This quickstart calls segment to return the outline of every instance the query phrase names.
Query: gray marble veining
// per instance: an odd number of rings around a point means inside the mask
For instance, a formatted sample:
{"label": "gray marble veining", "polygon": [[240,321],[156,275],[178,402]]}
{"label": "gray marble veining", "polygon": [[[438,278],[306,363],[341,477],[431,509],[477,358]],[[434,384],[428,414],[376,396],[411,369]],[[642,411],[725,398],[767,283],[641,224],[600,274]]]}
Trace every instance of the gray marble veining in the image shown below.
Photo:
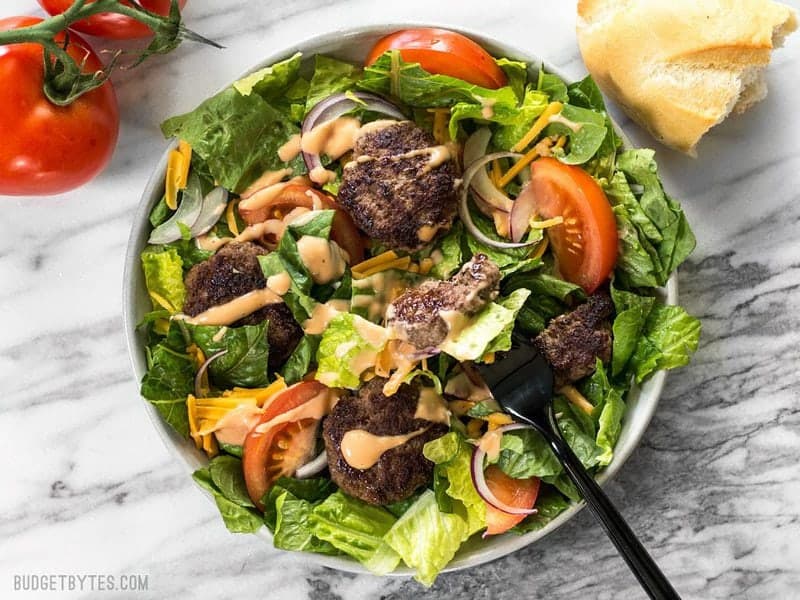
{"label": "gray marble veining", "polygon": [[[153,598],[411,598],[641,598],[637,583],[586,511],[547,538],[503,559],[466,571],[442,576],[427,593],[414,580],[351,575],[314,566],[304,556],[277,552],[256,537],[228,535],[211,504],[199,494],[158,438],[141,407],[124,346],[120,313],[123,257],[132,215],[145,182],[164,145],[156,125],[168,115],[186,110],[267,54],[305,37],[346,26],[387,22],[426,21],[472,28],[535,51],[577,78],[584,72],[573,31],[575,3],[557,0],[431,1],[381,2],[190,0],[186,15],[190,27],[228,46],[224,52],[190,45],[115,78],[123,117],[121,139],[112,163],[103,175],[84,188],[56,198],[4,198],[5,213],[0,225],[0,437],[3,441],[0,463],[7,482],[0,497],[0,598],[37,597],[12,590],[15,573],[138,573],[148,575],[147,592],[89,593],[86,597]],[[673,195],[681,199],[698,237],[698,249],[679,274],[682,304],[704,321],[702,344],[693,364],[670,376],[656,416],[635,453],[607,489],[685,598],[789,599],[800,596],[800,203],[799,34],[777,53],[769,70],[770,97],[749,113],[722,125],[700,147],[700,159],[693,160],[659,148],[658,159]],[[4,0],[2,15],[33,12],[33,0]],[[620,121],[639,145],[653,144],[620,114]],[[82,596],[76,592],[39,594],[46,598]]]}

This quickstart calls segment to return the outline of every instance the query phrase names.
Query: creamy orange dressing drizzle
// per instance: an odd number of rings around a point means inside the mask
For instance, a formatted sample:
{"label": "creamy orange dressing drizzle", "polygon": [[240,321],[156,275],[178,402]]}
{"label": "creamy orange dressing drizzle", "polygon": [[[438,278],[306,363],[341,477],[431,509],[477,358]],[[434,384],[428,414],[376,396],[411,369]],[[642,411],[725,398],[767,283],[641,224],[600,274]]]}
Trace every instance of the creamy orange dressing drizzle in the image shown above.
{"label": "creamy orange dressing drizzle", "polygon": [[447,408],[441,395],[438,394],[435,389],[426,387],[421,389],[414,417],[416,419],[422,419],[436,423],[449,424],[450,420],[450,412]]}
{"label": "creamy orange dressing drizzle", "polygon": [[334,299],[322,304],[317,304],[314,308],[310,317],[302,325],[303,329],[306,334],[322,334],[332,319],[339,314],[349,312],[350,305],[348,301],[343,299]]}
{"label": "creamy orange dressing drizzle", "polygon": [[340,446],[342,454],[346,462],[354,468],[362,470],[371,468],[380,458],[387,451],[402,445],[425,432],[428,428],[421,428],[408,434],[379,436],[362,429],[350,430],[344,434]]}
{"label": "creamy orange dressing drizzle", "polygon": [[318,125],[303,135],[300,142],[302,151],[312,154],[326,155],[335,160],[353,148],[355,138],[361,127],[360,121],[352,117],[340,117]]}
{"label": "creamy orange dressing drizzle", "polygon": [[201,432],[202,434],[214,432],[218,442],[233,445],[243,445],[246,437],[249,432],[257,423],[263,411],[257,405],[249,404],[243,404],[225,413],[211,430],[207,432]]}
{"label": "creamy orange dressing drizzle", "polygon": [[440,310],[438,314],[441,319],[444,320],[448,327],[448,333],[445,339],[439,346],[443,345],[456,339],[463,330],[469,323],[470,319],[465,315],[459,311],[453,310]]}
{"label": "creamy orange dressing drizzle", "polygon": [[314,281],[318,284],[325,284],[340,278],[344,273],[346,266],[346,262],[340,248],[335,242],[314,236],[302,236],[297,242],[297,250],[302,261],[309,270]]}
{"label": "creamy orange dressing drizzle", "polygon": [[283,301],[281,297],[268,288],[264,288],[252,291],[223,304],[211,308],[193,317],[182,317],[186,322],[196,325],[229,325],[265,306]]}
{"label": "creamy orange dressing drizzle", "polygon": [[300,134],[294,134],[289,140],[278,149],[277,154],[281,161],[288,162],[296,157],[301,152],[301,138]]}
{"label": "creamy orange dressing drizzle", "polygon": [[502,436],[503,434],[502,430],[498,429],[494,429],[486,432],[480,439],[478,443],[478,447],[485,452],[490,461],[496,460],[499,456]]}
{"label": "creamy orange dressing drizzle", "polygon": [[237,237],[228,240],[238,243],[262,239],[267,235],[272,235],[279,239],[281,238],[286,228],[286,224],[283,220],[275,219],[268,219],[268,220],[246,227]]}
{"label": "creamy orange dressing drizzle", "polygon": [[217,237],[206,234],[196,237],[196,244],[199,249],[214,252],[226,244],[234,240],[234,237]]}
{"label": "creamy orange dressing drizzle", "polygon": [[277,295],[282,296],[287,293],[291,286],[292,279],[287,272],[281,272],[267,278],[266,282],[266,286]]}
{"label": "creamy orange dressing drizzle", "polygon": [[287,411],[264,423],[258,425],[252,430],[258,433],[264,433],[276,425],[288,422],[294,422],[306,419],[313,419],[318,420],[329,414],[333,406],[338,399],[331,390],[325,389],[308,401],[292,409]]}
{"label": "creamy orange dressing drizzle", "polygon": [[417,236],[421,241],[426,242],[431,241],[438,231],[440,227],[436,226],[426,225],[422,225],[417,232]]}
{"label": "creamy orange dressing drizzle", "polygon": [[322,166],[317,166],[312,169],[309,174],[310,179],[314,182],[321,185],[331,182],[336,179],[336,173],[330,170],[326,169]]}
{"label": "creamy orange dressing drizzle", "polygon": [[266,171],[255,181],[246,188],[239,196],[245,200],[260,190],[271,186],[279,182],[292,173],[291,169],[287,168],[273,171]]}
{"label": "creamy orange dressing drizzle", "polygon": [[549,123],[559,123],[567,127],[576,133],[580,131],[582,127],[582,124],[572,121],[563,116],[562,113],[558,113],[549,117],[548,120]]}

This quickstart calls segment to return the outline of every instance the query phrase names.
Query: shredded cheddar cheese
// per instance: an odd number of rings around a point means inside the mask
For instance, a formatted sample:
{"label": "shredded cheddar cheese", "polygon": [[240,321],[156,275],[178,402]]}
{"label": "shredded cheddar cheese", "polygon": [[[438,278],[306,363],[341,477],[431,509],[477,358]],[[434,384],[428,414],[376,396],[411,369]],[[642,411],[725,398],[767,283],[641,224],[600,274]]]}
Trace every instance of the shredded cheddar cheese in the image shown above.
{"label": "shredded cheddar cheese", "polygon": [[481,437],[481,434],[484,423],[485,422],[481,420],[472,418],[468,423],[466,427],[467,437],[473,439]]}
{"label": "shredded cheddar cheese", "polygon": [[240,233],[234,212],[236,203],[232,201],[227,204],[226,210],[226,221],[229,229],[233,235],[233,236],[238,237]]}
{"label": "shredded cheddar cheese", "polygon": [[351,270],[355,272],[361,272],[369,270],[372,268],[397,259],[398,255],[393,251],[387,251],[352,266]]}
{"label": "shredded cheddar cheese", "polygon": [[169,301],[159,294],[153,291],[148,290],[149,295],[155,304],[159,305],[163,308],[168,311],[172,314],[177,312],[177,310]]}
{"label": "shredded cheddar cheese", "polygon": [[497,412],[489,414],[484,418],[488,423],[488,429],[493,430],[513,422],[513,419],[508,415],[504,413]]}
{"label": "shredded cheddar cheese", "polygon": [[550,117],[560,113],[564,105],[559,102],[551,102],[537,119],[531,128],[511,149],[512,152],[520,152],[530,144],[544,129],[549,123]]}
{"label": "shredded cheddar cheese", "polygon": [[[279,378],[267,387],[254,389],[236,388],[226,391],[219,397],[198,398],[190,393],[186,398],[190,435],[198,449],[202,449],[209,457],[215,456],[219,450],[218,444],[213,432],[221,419],[232,410],[244,405],[255,406],[262,409],[280,392],[288,388],[283,378]],[[187,350],[196,360],[203,354],[198,348],[195,352],[191,346]]]}
{"label": "shredded cheddar cheese", "polygon": [[595,407],[572,385],[565,385],[557,391],[562,394],[574,405],[587,414],[591,415]]}
{"label": "shredded cheddar cheese", "polygon": [[529,224],[532,229],[545,229],[562,224],[564,220],[562,216],[558,216],[542,221],[535,220],[535,217],[532,217]]}
{"label": "shredded cheddar cheese", "polygon": [[406,256],[384,263],[362,271],[353,269],[352,272],[353,278],[357,280],[365,278],[380,272],[393,269],[408,270],[411,264],[411,260],[409,256]]}
{"label": "shredded cheddar cheese", "polygon": [[453,400],[448,403],[448,407],[451,412],[455,416],[460,417],[465,415],[474,407],[476,403],[472,401],[466,400]]}
{"label": "shredded cheddar cheese", "polygon": [[169,153],[166,173],[165,190],[165,201],[168,207],[172,210],[177,209],[177,197],[178,191],[186,187],[191,160],[191,146],[181,139],[177,149],[173,150]]}
{"label": "shredded cheddar cheese", "polygon": [[538,244],[535,251],[529,258],[536,259],[541,258],[545,252],[549,244],[549,241],[547,237],[544,237],[542,241]]}
{"label": "shredded cheddar cheese", "polygon": [[501,187],[499,184],[502,178],[502,168],[498,159],[491,161],[491,169],[490,178],[495,187]]}
{"label": "shredded cheddar cheese", "polygon": [[445,144],[451,141],[449,133],[448,125],[450,114],[450,108],[436,108],[427,110],[433,114],[433,126],[432,130],[434,138],[439,144]]}

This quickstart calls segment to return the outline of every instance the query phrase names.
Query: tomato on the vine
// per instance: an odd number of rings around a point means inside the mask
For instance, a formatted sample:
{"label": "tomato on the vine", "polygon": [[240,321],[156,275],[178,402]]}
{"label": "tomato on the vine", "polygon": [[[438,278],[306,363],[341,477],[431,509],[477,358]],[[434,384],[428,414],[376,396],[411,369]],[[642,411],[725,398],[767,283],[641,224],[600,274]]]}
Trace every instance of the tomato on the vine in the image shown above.
{"label": "tomato on the vine", "polygon": [[[119,119],[117,100],[111,83],[107,81],[101,86],[84,94],[67,106],[58,106],[50,102],[43,93],[43,49],[36,42],[0,46],[0,129],[3,133],[0,149],[0,195],[48,195],[68,191],[90,180],[102,170],[110,160],[118,137]],[[83,65],[83,71],[89,73],[101,70],[103,65],[87,43],[77,35],[70,35],[67,52]],[[42,21],[37,17],[11,17],[0,19],[0,31],[22,28]],[[60,34],[54,39],[63,45],[64,35]]]}
{"label": "tomato on the vine", "polygon": [[[101,13],[75,23],[69,27],[86,34],[111,39],[135,39],[151,36],[152,32],[148,26],[127,16],[115,13]],[[73,4],[75,0],[38,0],[39,4],[52,16],[61,14]],[[165,16],[169,14],[172,0],[138,0],[142,7],[149,11]],[[179,5],[181,9],[185,6],[187,0],[179,0]],[[88,0],[88,4],[95,0]]]}

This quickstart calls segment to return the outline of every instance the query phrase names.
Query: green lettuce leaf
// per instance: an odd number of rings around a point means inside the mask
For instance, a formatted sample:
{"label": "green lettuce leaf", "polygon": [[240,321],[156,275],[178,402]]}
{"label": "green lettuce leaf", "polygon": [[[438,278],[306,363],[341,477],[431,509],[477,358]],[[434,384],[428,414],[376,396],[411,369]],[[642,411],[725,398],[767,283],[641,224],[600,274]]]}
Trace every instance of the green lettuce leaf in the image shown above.
{"label": "green lettuce leaf", "polygon": [[554,153],[561,162],[572,165],[579,165],[585,163],[595,156],[607,135],[606,119],[604,115],[590,109],[577,107],[570,104],[564,104],[560,116],[578,125],[577,131],[571,127],[559,122],[553,122],[544,129],[544,136],[557,135],[566,135],[569,139],[569,153],[562,156]]}
{"label": "green lettuce leaf", "polygon": [[430,272],[431,275],[439,279],[446,279],[459,269],[463,262],[461,243],[464,235],[464,230],[463,225],[460,220],[455,222],[449,231],[438,242],[436,247],[432,253],[432,256],[437,250],[441,255],[441,260],[436,261]]}
{"label": "green lettuce leaf", "polygon": [[394,570],[401,559],[384,541],[384,536],[395,526],[396,519],[389,511],[377,506],[373,506],[337,491],[314,508],[308,518],[311,529],[316,537],[327,542],[340,551],[354,558],[376,574],[385,574]]}
{"label": "green lettuce leaf", "polygon": [[528,76],[528,68],[526,62],[513,60],[504,57],[495,59],[496,64],[502,69],[508,80],[508,86],[513,89],[519,100],[522,100],[525,92],[525,88]]}
{"label": "green lettuce leaf", "polygon": [[268,102],[282,101],[288,91],[298,79],[302,60],[302,54],[298,52],[289,58],[259,70],[235,82],[232,87],[244,97],[254,93],[260,96]]}
{"label": "green lettuce leaf", "polygon": [[190,357],[169,347],[164,342],[155,346],[149,354],[148,369],[141,382],[141,395],[154,405],[164,420],[180,434],[185,437],[189,434],[186,396],[194,391],[195,365]]}
{"label": "green lettuce leaf", "polygon": [[483,124],[490,123],[495,123],[501,126],[494,138],[495,145],[502,149],[508,149],[526,133],[535,120],[548,104],[547,98],[544,93],[528,88],[524,93],[522,104],[518,105],[516,96],[511,103],[502,102],[496,99],[485,100],[481,103],[459,102],[452,106],[449,127],[449,134],[452,139],[457,139],[459,123],[465,119],[471,119]]}
{"label": "green lettuce leaf", "polygon": [[281,373],[288,386],[301,381],[310,370],[316,356],[321,338],[321,336],[317,335],[306,334],[300,341],[284,365]]}
{"label": "green lettuce leaf", "polygon": [[209,463],[207,468],[212,481],[216,487],[225,497],[241,506],[248,507],[255,507],[248,493],[244,478],[241,459],[236,458],[232,456],[221,455],[212,459]]}
{"label": "green lettuce leaf", "polygon": [[[650,239],[656,249],[662,278],[660,284],[690,255],[696,245],[696,241],[684,213],[678,203],[665,194],[659,178],[653,150],[640,149],[626,151],[620,154],[617,160],[617,168],[625,174],[626,180],[630,183],[637,183],[643,187],[643,192],[638,202],[643,214],[651,223],[653,227],[646,227],[640,214],[635,216],[629,196],[625,198],[625,204],[631,214],[631,218],[642,234]],[[659,239],[654,238],[653,228],[657,230]]]}
{"label": "green lettuce leaf", "polygon": [[300,130],[289,120],[287,113],[274,107],[257,94],[243,95],[231,86],[208,99],[191,112],[171,118],[162,123],[161,129],[165,137],[177,137],[191,144],[193,151],[206,162],[212,176],[225,188],[237,193],[241,192],[264,172],[287,168],[297,175],[306,171],[299,156],[288,163],[281,161],[277,153],[278,149]]}
{"label": "green lettuce leaf", "polygon": [[[528,258],[532,252],[532,246],[519,248],[501,249],[484,244],[471,235],[465,233],[468,248],[474,254],[483,253],[497,265],[504,277],[513,273],[529,271],[534,269],[541,265],[541,260]],[[470,213],[477,229],[490,238],[495,240],[502,241],[496,231],[493,222],[476,210],[471,210]],[[542,238],[542,230],[532,230],[526,241],[534,241]]]}
{"label": "green lettuce leaf", "polygon": [[[376,62],[364,69],[363,79],[357,84],[361,89],[388,96],[392,96],[412,107],[448,107],[460,102],[482,106],[491,102],[496,110],[499,106],[510,107],[517,106],[517,97],[513,89],[507,86],[496,89],[483,88],[449,76],[431,74],[422,69],[418,63],[405,63],[396,51],[387,51]],[[394,70],[392,63],[394,53],[396,61]]]}
{"label": "green lettuce leaf", "polygon": [[516,110],[513,118],[495,121],[501,125],[495,131],[491,141],[497,150],[510,150],[531,128],[535,121],[544,110],[549,102],[546,92],[536,90],[529,86],[525,90],[521,104]]}
{"label": "green lettuce leaf", "polygon": [[316,537],[311,521],[311,516],[314,505],[307,500],[299,498],[288,491],[284,491],[276,497],[274,502],[275,510],[275,525],[273,535],[273,543],[276,548],[292,551],[302,551],[333,555],[340,554],[339,550],[329,543]]}
{"label": "green lettuce leaf", "polygon": [[226,350],[225,354],[214,360],[208,367],[211,380],[219,387],[226,388],[237,386],[254,388],[263,387],[269,384],[267,369],[269,349],[267,334],[269,323],[265,321],[257,325],[250,325],[238,327],[227,327],[184,324],[192,339],[203,352],[207,358],[221,351]]}
{"label": "green lettuce leaf", "polygon": [[[149,292],[157,294],[169,302],[177,313],[182,310],[186,294],[183,278],[183,261],[175,248],[152,246],[142,252],[141,257],[146,286]],[[153,299],[153,305],[156,309],[162,307]]]}
{"label": "green lettuce leaf", "polygon": [[511,334],[517,314],[527,298],[530,292],[524,289],[516,289],[509,297],[490,303],[474,316],[464,328],[452,339],[447,339],[439,346],[442,351],[459,360],[479,360],[488,352],[492,352],[511,349]]}
{"label": "green lettuce leaf", "polygon": [[551,103],[556,101],[564,103],[569,101],[568,91],[567,86],[560,77],[554,74],[545,72],[542,68],[539,72],[537,87],[538,90],[547,94]]}
{"label": "green lettuce leaf", "polygon": [[436,489],[437,503],[446,508],[446,512],[456,513],[466,521],[466,527],[464,540],[472,534],[486,527],[486,515],[485,504],[478,494],[472,482],[471,471],[472,448],[457,431],[452,431],[444,436],[426,443],[423,449],[424,456],[435,464],[435,481],[440,489]]}
{"label": "green lettuce leaf", "polygon": [[[219,511],[228,530],[234,533],[252,533],[258,530],[263,524],[261,516],[253,509],[238,503],[238,497],[230,498],[217,486],[211,473],[210,467],[205,467],[194,472],[192,476],[197,483],[212,494]],[[239,460],[232,457],[226,457],[232,460]]]}
{"label": "green lettuce leaf", "polygon": [[612,364],[611,374],[615,377],[623,373],[641,338],[648,317],[655,303],[655,298],[650,296],[642,296],[618,289],[616,285],[612,285],[611,292],[615,306],[616,314],[612,328]]}
{"label": "green lettuce leaf", "polygon": [[468,526],[466,521],[457,514],[440,512],[433,491],[426,490],[385,535],[385,541],[403,560],[410,567],[416,569],[415,579],[426,586],[431,586],[440,571],[451,561],[462,542],[468,535]]}
{"label": "green lettuce leaf", "polygon": [[526,302],[519,312],[516,323],[524,331],[531,334],[535,334],[543,330],[551,319],[567,311],[569,298],[583,299],[586,295],[580,287],[539,270],[540,271],[513,274],[503,282],[502,289],[503,293],[508,294],[518,289],[525,289],[531,292]]}
{"label": "green lettuce leaf", "polygon": [[306,106],[306,112],[310,111],[318,102],[334,94],[354,89],[361,76],[361,69],[353,64],[341,61],[318,54],[315,58],[315,66],[314,73],[311,79],[307,95]]}
{"label": "green lettuce leaf", "polygon": [[[372,365],[388,339],[388,333],[379,326],[351,313],[342,313],[333,318],[324,332],[317,353],[318,368],[314,378],[330,387],[340,387],[356,390],[360,384],[360,375],[362,371]],[[371,340],[363,338],[362,332],[369,332],[370,337],[378,338],[379,343],[375,346]]]}
{"label": "green lettuce leaf", "polygon": [[686,365],[697,348],[701,330],[700,321],[690,315],[681,306],[655,304],[649,314],[642,334],[630,359],[630,367],[633,371],[637,382],[641,382],[656,370],[671,369]]}

